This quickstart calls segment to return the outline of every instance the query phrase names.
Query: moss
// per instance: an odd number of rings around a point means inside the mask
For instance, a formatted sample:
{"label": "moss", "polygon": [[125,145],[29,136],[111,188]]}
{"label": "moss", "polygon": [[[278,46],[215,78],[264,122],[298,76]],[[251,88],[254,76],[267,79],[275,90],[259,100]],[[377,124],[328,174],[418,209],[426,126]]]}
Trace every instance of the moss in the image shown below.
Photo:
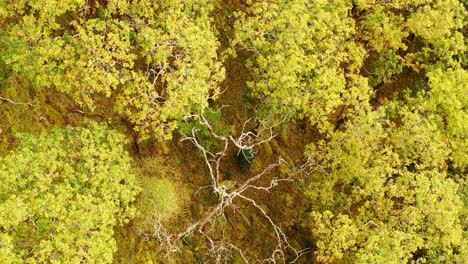
{"label": "moss", "polygon": [[257,174],[261,172],[264,168],[262,163],[260,159],[255,159],[252,163],[250,167],[250,169],[253,174]]}
{"label": "moss", "polygon": [[287,145],[289,142],[289,128],[288,126],[283,124],[281,127],[281,130],[280,137],[283,143]]}
{"label": "moss", "polygon": [[49,105],[44,105],[44,112],[43,117],[44,115],[46,119],[47,117],[47,122],[48,122],[55,125],[55,126],[60,127],[64,126],[66,123],[62,114],[58,112],[55,108]]}
{"label": "moss", "polygon": [[263,154],[268,158],[269,158],[273,157],[274,153],[272,148],[269,142],[267,142],[262,145],[262,148],[264,152]]}

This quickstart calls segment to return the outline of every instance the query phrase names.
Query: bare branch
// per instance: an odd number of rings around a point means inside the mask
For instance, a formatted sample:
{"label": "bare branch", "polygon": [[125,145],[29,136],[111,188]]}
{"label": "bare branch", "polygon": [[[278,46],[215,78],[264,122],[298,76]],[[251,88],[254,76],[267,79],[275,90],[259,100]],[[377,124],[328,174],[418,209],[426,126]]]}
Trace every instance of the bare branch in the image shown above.
{"label": "bare branch", "polygon": [[34,104],[28,103],[17,102],[12,100],[8,98],[2,97],[0,95],[0,100],[2,100],[12,104],[19,105],[27,105],[31,107],[35,106]]}
{"label": "bare branch", "polygon": [[201,125],[205,126],[213,137],[223,143],[222,148],[216,153],[208,151],[199,141],[197,137],[198,130],[192,129],[191,134],[184,137],[182,141],[189,141],[202,152],[211,182],[209,186],[218,197],[218,203],[213,207],[200,219],[196,221],[178,233],[171,234],[156,220],[152,236],[156,238],[166,250],[167,254],[180,250],[175,242],[197,233],[206,239],[209,246],[209,253],[217,263],[227,263],[234,253],[238,254],[247,263],[251,262],[247,256],[247,251],[243,250],[228,240],[225,235],[225,229],[222,230],[224,236],[220,239],[214,239],[214,232],[218,219],[226,219],[225,210],[230,207],[235,213],[239,213],[249,226],[249,221],[237,204],[241,202],[255,208],[266,221],[271,228],[277,243],[270,257],[262,261],[266,262],[277,263],[277,262],[286,263],[291,253],[294,258],[290,263],[296,262],[298,258],[309,251],[307,250],[298,250],[291,246],[284,231],[275,222],[261,205],[254,199],[246,195],[246,190],[255,190],[268,192],[280,183],[292,181],[291,175],[285,178],[274,177],[267,185],[260,185],[255,183],[282,164],[287,165],[285,160],[279,158],[277,162],[269,165],[261,172],[242,182],[230,187],[223,185],[221,168],[223,158],[227,156],[228,147],[234,147],[240,151],[246,150],[253,151],[255,147],[274,139],[273,128],[277,125],[267,126],[261,122],[257,132],[246,131],[247,120],[244,124],[241,134],[236,137],[219,135],[205,117],[201,114],[186,116],[186,119],[198,120]]}
{"label": "bare branch", "polygon": [[[236,138],[229,136],[229,138],[235,146],[239,149],[238,154],[242,151],[242,152],[246,150],[251,151],[256,147],[269,141],[276,137],[276,134],[273,134],[273,129],[279,124],[275,124],[271,126],[266,126],[264,122],[260,122],[260,127],[256,133],[249,131],[245,131],[247,125],[252,119],[247,119],[249,120],[245,121],[240,135]],[[262,140],[260,136],[264,134],[265,131],[268,131],[268,137]]]}

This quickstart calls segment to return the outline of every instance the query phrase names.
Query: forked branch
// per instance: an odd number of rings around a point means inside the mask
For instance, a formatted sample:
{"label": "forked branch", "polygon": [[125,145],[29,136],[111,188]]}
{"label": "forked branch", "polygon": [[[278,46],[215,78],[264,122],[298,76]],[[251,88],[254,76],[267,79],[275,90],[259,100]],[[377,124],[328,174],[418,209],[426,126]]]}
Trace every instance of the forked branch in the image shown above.
{"label": "forked branch", "polygon": [[179,233],[169,234],[166,229],[160,223],[156,223],[153,236],[158,240],[168,253],[180,250],[175,242],[197,233],[201,234],[208,242],[210,255],[214,257],[216,263],[226,263],[233,253],[237,253],[247,264],[253,261],[247,257],[247,251],[235,245],[226,238],[224,231],[221,239],[215,239],[212,231],[216,226],[217,220],[226,219],[225,210],[229,207],[235,212],[240,214],[244,220],[248,221],[238,205],[243,204],[255,209],[272,229],[272,234],[276,241],[276,245],[271,255],[262,261],[273,263],[293,263],[309,250],[297,250],[290,244],[286,235],[282,229],[259,203],[260,202],[247,195],[247,190],[270,191],[281,182],[292,181],[291,175],[285,178],[274,177],[267,185],[260,185],[259,181],[282,164],[287,165],[283,159],[279,158],[277,162],[269,165],[259,173],[242,182],[229,187],[222,184],[222,176],[221,167],[231,145],[239,151],[248,150],[254,152],[254,148],[273,139],[275,135],[273,131],[274,126],[265,126],[263,122],[256,132],[246,131],[246,125],[249,121],[245,122],[241,133],[237,137],[231,136],[224,136],[217,134],[213,127],[203,115],[192,115],[185,118],[197,120],[201,125],[205,126],[213,137],[222,143],[221,151],[213,152],[209,151],[202,145],[197,137],[198,131],[194,128],[182,141],[188,140],[201,151],[208,170],[211,184],[209,186],[218,197],[218,203],[214,206],[200,219],[189,226]]}

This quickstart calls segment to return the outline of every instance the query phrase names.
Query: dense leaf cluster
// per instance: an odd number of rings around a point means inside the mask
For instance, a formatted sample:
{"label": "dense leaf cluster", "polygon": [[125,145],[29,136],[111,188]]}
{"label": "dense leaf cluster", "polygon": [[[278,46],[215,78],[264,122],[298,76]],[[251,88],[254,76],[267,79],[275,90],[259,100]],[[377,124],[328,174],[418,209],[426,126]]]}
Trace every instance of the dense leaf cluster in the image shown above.
{"label": "dense leaf cluster", "polygon": [[66,128],[43,135],[37,138],[25,135],[20,137],[21,144],[15,152],[0,160],[0,176],[2,183],[0,190],[0,258],[3,263],[78,263],[85,262],[90,263],[111,262],[116,246],[113,236],[113,227],[127,222],[129,218],[133,218],[135,211],[130,205],[139,189],[135,184],[135,180],[130,170],[130,160],[123,147],[124,140],[122,135],[91,122],[86,128]]}

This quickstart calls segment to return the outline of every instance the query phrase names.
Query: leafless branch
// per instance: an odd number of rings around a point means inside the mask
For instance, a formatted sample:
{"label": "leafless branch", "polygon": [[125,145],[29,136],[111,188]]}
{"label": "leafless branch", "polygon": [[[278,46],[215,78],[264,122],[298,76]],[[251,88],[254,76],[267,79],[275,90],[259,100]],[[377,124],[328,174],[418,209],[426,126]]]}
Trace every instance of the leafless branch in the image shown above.
{"label": "leafless branch", "polygon": [[223,237],[215,240],[213,231],[219,219],[226,219],[225,210],[230,207],[235,213],[239,213],[249,226],[251,224],[238,205],[243,204],[258,211],[272,229],[272,233],[276,240],[276,246],[270,257],[266,258],[261,262],[279,263],[286,263],[292,254],[293,260],[288,263],[295,263],[299,257],[308,252],[307,250],[297,250],[290,244],[286,235],[282,229],[256,200],[246,195],[248,190],[270,191],[281,182],[293,181],[290,175],[285,178],[273,177],[266,186],[256,183],[282,164],[287,165],[284,159],[279,158],[277,162],[267,166],[264,170],[243,182],[230,186],[223,185],[221,168],[223,158],[227,156],[228,148],[233,146],[240,151],[245,150],[254,151],[254,148],[275,138],[273,131],[274,126],[266,126],[263,122],[257,132],[246,131],[246,125],[249,121],[245,122],[242,131],[239,136],[222,136],[217,133],[203,114],[187,116],[186,118],[196,120],[202,125],[206,127],[214,138],[222,142],[221,150],[216,152],[207,150],[200,142],[197,136],[198,129],[192,129],[191,134],[180,140],[190,142],[201,151],[207,168],[211,183],[209,186],[218,197],[218,203],[214,206],[200,219],[187,227],[179,233],[169,234],[159,221],[156,221],[152,236],[158,240],[168,253],[180,250],[175,242],[197,233],[203,236],[209,246],[209,253],[217,263],[227,263],[234,253],[238,254],[247,263],[252,262],[247,256],[247,251],[235,245],[226,238],[223,230]]}
{"label": "leafless branch", "polygon": [[12,100],[8,98],[2,97],[0,95],[0,100],[2,100],[12,104],[19,105],[27,105],[31,107],[35,106],[34,104],[28,103],[17,102]]}
{"label": "leafless branch", "polygon": [[[270,126],[266,126],[265,122],[260,122],[260,124],[257,133],[250,131],[245,131],[247,124],[252,120],[250,119],[243,123],[244,124],[240,135],[236,138],[229,136],[229,138],[235,146],[239,149],[238,153],[246,151],[253,151],[254,148],[271,140],[277,135],[272,133],[274,128],[277,124]],[[265,131],[267,131],[267,137],[261,140],[261,135],[265,134]]]}

